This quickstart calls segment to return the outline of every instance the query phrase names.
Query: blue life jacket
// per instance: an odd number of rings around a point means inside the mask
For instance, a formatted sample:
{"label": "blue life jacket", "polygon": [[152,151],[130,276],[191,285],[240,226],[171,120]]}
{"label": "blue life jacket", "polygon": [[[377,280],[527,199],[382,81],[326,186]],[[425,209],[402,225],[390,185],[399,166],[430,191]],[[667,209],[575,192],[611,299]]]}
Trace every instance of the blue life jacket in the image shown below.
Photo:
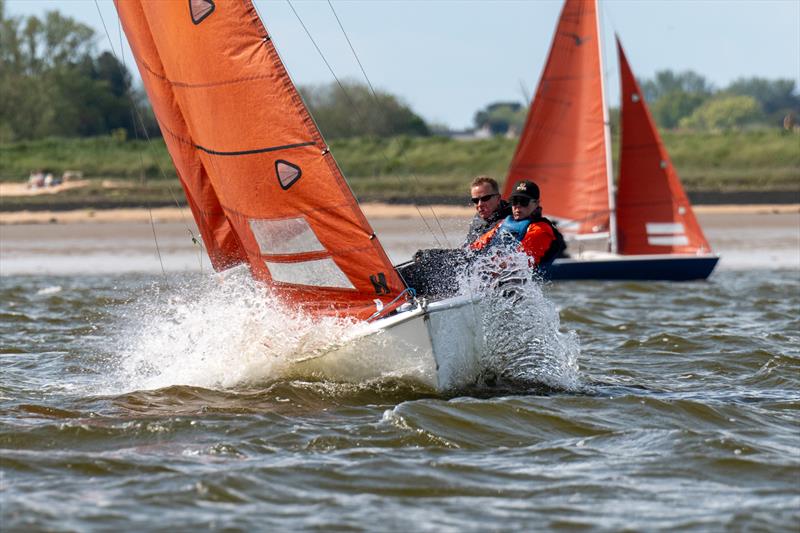
{"label": "blue life jacket", "polygon": [[520,242],[525,236],[529,226],[532,222],[532,218],[526,218],[519,221],[514,220],[513,216],[510,215],[504,219],[498,231],[498,234],[503,232],[510,233],[517,242]]}
{"label": "blue life jacket", "polygon": [[496,232],[483,250],[487,250],[498,245],[503,245],[509,248],[519,243],[524,237],[532,221],[530,218],[518,221],[514,220],[513,216],[509,215],[500,223]]}

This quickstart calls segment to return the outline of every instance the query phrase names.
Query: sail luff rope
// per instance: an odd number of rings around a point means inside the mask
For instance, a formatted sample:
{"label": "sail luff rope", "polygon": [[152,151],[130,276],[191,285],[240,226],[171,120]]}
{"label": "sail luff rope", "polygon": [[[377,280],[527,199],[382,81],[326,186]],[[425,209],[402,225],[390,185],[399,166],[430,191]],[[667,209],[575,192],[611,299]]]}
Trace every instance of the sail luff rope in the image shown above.
{"label": "sail luff rope", "polygon": [[[293,12],[315,48],[347,99],[354,111],[357,115],[359,120],[365,121],[360,109],[352,99],[336,74],[322,51],[292,4],[291,0],[287,0],[287,3]],[[436,233],[422,214],[418,206],[415,201],[414,205],[419,215],[429,232],[434,238],[438,246],[442,248],[442,243]],[[388,158],[384,152],[380,152],[381,156],[388,165],[389,162]],[[412,197],[415,199],[412,192]],[[446,234],[445,241],[447,241]]]}
{"label": "sail luff rope", "polygon": [[[329,6],[356,61],[369,87],[376,109],[380,110],[379,102],[376,93],[372,84],[348,35],[344,28],[342,23],[332,4],[331,0],[327,0]],[[432,215],[436,221],[439,228],[448,247],[452,247],[450,242],[438,216],[437,215],[432,205],[428,205]],[[416,198],[412,191],[412,197],[415,201],[414,204],[421,218],[424,218],[417,205]],[[417,185],[422,186],[415,173],[410,174]]]}

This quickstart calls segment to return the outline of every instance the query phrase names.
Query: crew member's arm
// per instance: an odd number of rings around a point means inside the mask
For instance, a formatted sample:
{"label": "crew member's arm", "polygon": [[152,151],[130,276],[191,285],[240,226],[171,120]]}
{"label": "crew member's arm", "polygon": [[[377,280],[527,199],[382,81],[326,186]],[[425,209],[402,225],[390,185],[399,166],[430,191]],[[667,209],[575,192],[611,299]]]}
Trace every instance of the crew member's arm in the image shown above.
{"label": "crew member's arm", "polygon": [[499,229],[499,228],[503,221],[497,223],[494,227],[476,239],[469,245],[469,249],[474,250],[482,250],[487,246]]}
{"label": "crew member's arm", "polygon": [[520,243],[519,249],[531,257],[535,265],[538,265],[555,239],[555,236],[550,225],[544,222],[534,222],[529,227],[525,235]]}

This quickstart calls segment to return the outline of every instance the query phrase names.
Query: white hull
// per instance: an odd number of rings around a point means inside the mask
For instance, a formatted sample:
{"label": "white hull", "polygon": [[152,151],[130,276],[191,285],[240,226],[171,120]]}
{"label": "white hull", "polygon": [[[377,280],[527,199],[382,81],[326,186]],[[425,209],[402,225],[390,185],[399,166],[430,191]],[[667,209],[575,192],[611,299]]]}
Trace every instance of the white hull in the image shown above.
{"label": "white hull", "polygon": [[411,309],[363,326],[352,339],[321,353],[314,354],[296,361],[293,366],[297,372],[337,381],[358,383],[375,379],[395,377],[413,380],[441,392],[455,390],[475,383],[481,371],[480,361],[485,345],[478,302],[465,295],[436,302],[422,303]]}

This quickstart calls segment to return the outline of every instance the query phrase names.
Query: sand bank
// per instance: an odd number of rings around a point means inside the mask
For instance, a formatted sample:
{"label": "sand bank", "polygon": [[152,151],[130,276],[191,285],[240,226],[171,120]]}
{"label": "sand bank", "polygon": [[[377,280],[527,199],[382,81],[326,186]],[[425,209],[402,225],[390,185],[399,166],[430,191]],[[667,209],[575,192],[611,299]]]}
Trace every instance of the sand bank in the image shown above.
{"label": "sand bank", "polygon": [[[100,223],[117,222],[148,222],[152,219],[156,222],[179,222],[192,219],[191,211],[187,208],[168,207],[148,209],[144,208],[98,210],[88,209],[69,211],[34,211],[0,212],[0,224],[18,224],[77,223],[96,222]],[[474,213],[474,209],[468,206],[448,205],[435,205],[419,206],[399,204],[365,203],[360,206],[369,219],[381,219],[426,218],[460,218],[471,217]],[[697,215],[710,214],[779,214],[800,213],[800,204],[760,204],[756,205],[705,205],[693,206]]]}

